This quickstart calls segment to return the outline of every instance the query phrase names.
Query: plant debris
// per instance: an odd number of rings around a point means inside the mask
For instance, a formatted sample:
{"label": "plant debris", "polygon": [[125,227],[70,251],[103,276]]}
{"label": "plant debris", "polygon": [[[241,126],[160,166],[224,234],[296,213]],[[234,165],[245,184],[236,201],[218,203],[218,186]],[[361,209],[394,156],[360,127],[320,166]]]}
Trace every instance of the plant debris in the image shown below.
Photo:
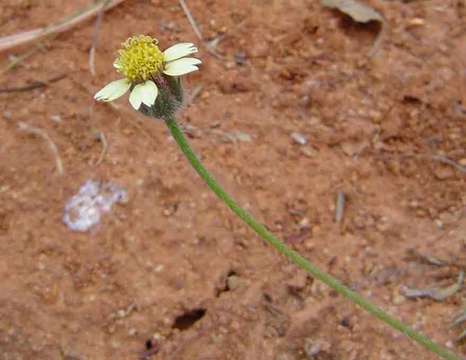
{"label": "plant debris", "polygon": [[370,51],[368,52],[368,56],[371,57],[377,53],[385,33],[385,22],[382,15],[371,7],[355,0],[321,0],[321,4],[326,7],[337,10],[349,16],[354,21],[364,24],[369,23],[373,21],[378,22],[381,26],[381,30],[379,31]]}
{"label": "plant debris", "polygon": [[448,265],[450,264],[446,261],[430,255],[423,254],[419,252],[415,249],[409,249],[407,252],[408,258],[418,262],[434,266],[442,267]]}
{"label": "plant debris", "polygon": [[436,301],[442,301],[458,292],[462,288],[464,280],[464,271],[461,271],[459,275],[456,283],[447,287],[443,288],[419,289],[404,287],[400,290],[405,297],[412,299],[419,298],[430,298]]}
{"label": "plant debris", "polygon": [[336,198],[335,218],[335,222],[340,224],[343,219],[345,206],[346,200],[345,194],[343,191],[339,191]]}
{"label": "plant debris", "polygon": [[355,0],[321,0],[321,4],[326,7],[336,9],[349,16],[355,21],[361,23],[367,23],[371,21],[376,21],[384,24],[383,16],[378,12],[372,8]]}
{"label": "plant debris", "polygon": [[95,225],[99,223],[102,215],[110,211],[114,203],[123,202],[127,202],[127,191],[120,187],[112,183],[102,183],[98,181],[88,180],[80,189],[78,193],[71,198],[66,204],[63,219],[63,221],[70,230],[78,232],[85,232]]}

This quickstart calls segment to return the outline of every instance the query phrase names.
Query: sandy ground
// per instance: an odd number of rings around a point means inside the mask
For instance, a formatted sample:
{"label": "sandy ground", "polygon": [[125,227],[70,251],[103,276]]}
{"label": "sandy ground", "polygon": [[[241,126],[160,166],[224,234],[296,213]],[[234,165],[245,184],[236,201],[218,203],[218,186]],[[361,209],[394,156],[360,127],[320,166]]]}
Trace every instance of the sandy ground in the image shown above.
{"label": "sandy ground", "polygon": [[[185,161],[163,124],[134,113],[125,98],[113,105],[93,103],[93,93],[118,76],[111,66],[118,48],[127,37],[141,32],[158,38],[163,48],[179,41],[199,42],[177,1],[126,1],[103,16],[95,58],[96,76],[90,74],[89,53],[95,28],[94,19],[41,44],[41,49],[0,77],[0,359],[143,359],[360,360],[436,359],[297,269],[256,237],[215,198]],[[464,306],[465,291],[460,291],[442,301],[405,298],[403,287],[451,286],[466,263],[466,8],[463,0],[397,1],[374,0],[370,4],[386,17],[385,31],[373,56],[369,57],[380,30],[377,24],[359,25],[336,12],[323,8],[317,0],[188,1],[189,6],[206,40],[217,40],[217,58],[201,47],[202,70],[187,79],[186,85],[196,97],[178,116],[202,160],[231,194],[281,238],[305,256],[393,314],[459,354],[466,355],[465,345],[454,341],[464,328],[450,328],[452,319]],[[114,183],[128,191],[127,200],[114,206],[94,228],[84,233],[72,232],[62,221],[65,204],[89,180]],[[51,24],[92,2],[88,1],[56,1],[1,0],[0,36]],[[0,54],[2,70],[12,60],[36,47],[32,44]],[[21,127],[44,132],[57,147],[64,174],[58,173],[54,156],[43,137]],[[335,222],[336,197],[343,192],[346,200],[342,221]],[[22,87],[59,78],[31,90]],[[439,267],[428,261],[429,257],[443,260]]]}

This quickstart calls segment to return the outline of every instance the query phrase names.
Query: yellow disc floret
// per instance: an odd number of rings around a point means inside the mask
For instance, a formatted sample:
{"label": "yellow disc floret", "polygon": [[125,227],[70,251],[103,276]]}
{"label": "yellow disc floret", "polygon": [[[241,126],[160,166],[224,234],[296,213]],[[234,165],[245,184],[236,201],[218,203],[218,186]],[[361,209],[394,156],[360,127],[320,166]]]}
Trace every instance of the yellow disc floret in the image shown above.
{"label": "yellow disc floret", "polygon": [[115,62],[115,66],[117,69],[129,82],[134,83],[144,82],[161,71],[163,67],[164,57],[158,46],[157,47],[158,41],[150,36],[140,35],[128,39],[122,44],[122,48],[119,52],[119,57]]}

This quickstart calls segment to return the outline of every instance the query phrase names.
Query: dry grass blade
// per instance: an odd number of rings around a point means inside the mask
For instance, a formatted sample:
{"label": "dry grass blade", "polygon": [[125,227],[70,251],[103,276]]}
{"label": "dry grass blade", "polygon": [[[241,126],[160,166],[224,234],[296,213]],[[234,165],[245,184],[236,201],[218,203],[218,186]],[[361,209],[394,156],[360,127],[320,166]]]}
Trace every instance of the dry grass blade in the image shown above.
{"label": "dry grass blade", "polygon": [[80,23],[98,14],[101,9],[104,11],[111,9],[125,0],[102,0],[57,23],[44,28],[36,29],[0,38],[0,52],[7,50],[50,35],[66,31]]}
{"label": "dry grass blade", "polygon": [[38,88],[45,87],[53,83],[63,79],[67,76],[66,74],[63,74],[59,75],[44,81],[36,81],[28,85],[16,87],[2,88],[0,88],[0,93],[4,93],[21,92],[30,91]]}
{"label": "dry grass blade", "polygon": [[89,52],[89,68],[92,76],[95,76],[96,73],[95,68],[95,54],[98,43],[99,35],[104,12],[106,7],[110,2],[112,0],[104,0],[100,9],[97,15],[93,37],[92,41],[92,45]]}
{"label": "dry grass blade", "polygon": [[215,47],[217,43],[216,41],[210,42],[205,41],[201,32],[189,8],[184,0],[179,0],[179,3],[188,20],[194,31],[196,35],[202,43],[206,48],[209,53],[216,57],[220,59],[224,59],[224,57],[218,53],[215,49]]}
{"label": "dry grass blade", "polygon": [[19,122],[18,126],[20,130],[37,136],[41,138],[46,141],[49,147],[55,158],[56,166],[58,174],[61,176],[64,174],[64,170],[62,161],[59,155],[58,149],[55,143],[51,139],[45,131],[39,128],[37,128],[22,122]]}
{"label": "dry grass blade", "polygon": [[46,49],[45,48],[42,43],[38,42],[32,49],[19,56],[16,57],[10,61],[8,65],[7,65],[2,69],[0,69],[0,75],[7,72],[12,69],[14,68],[33,55],[39,51],[43,51]]}
{"label": "dry grass blade", "polygon": [[196,22],[193,17],[185,1],[183,0],[179,0],[180,6],[181,6],[191,25],[196,35],[199,39],[199,40],[204,41],[202,34],[198,27]]}

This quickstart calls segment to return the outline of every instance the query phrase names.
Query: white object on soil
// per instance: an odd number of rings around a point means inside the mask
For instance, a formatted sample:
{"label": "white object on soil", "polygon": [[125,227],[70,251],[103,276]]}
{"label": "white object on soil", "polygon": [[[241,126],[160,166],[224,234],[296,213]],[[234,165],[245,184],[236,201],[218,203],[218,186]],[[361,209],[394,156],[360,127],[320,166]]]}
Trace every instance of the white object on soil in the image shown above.
{"label": "white object on soil", "polygon": [[110,211],[114,203],[123,202],[127,202],[127,192],[122,188],[112,183],[102,183],[98,181],[88,180],[81,187],[78,193],[71,198],[67,203],[65,207],[63,219],[64,223],[73,231],[83,232],[87,231],[93,226],[99,223],[102,215],[103,214]]}

